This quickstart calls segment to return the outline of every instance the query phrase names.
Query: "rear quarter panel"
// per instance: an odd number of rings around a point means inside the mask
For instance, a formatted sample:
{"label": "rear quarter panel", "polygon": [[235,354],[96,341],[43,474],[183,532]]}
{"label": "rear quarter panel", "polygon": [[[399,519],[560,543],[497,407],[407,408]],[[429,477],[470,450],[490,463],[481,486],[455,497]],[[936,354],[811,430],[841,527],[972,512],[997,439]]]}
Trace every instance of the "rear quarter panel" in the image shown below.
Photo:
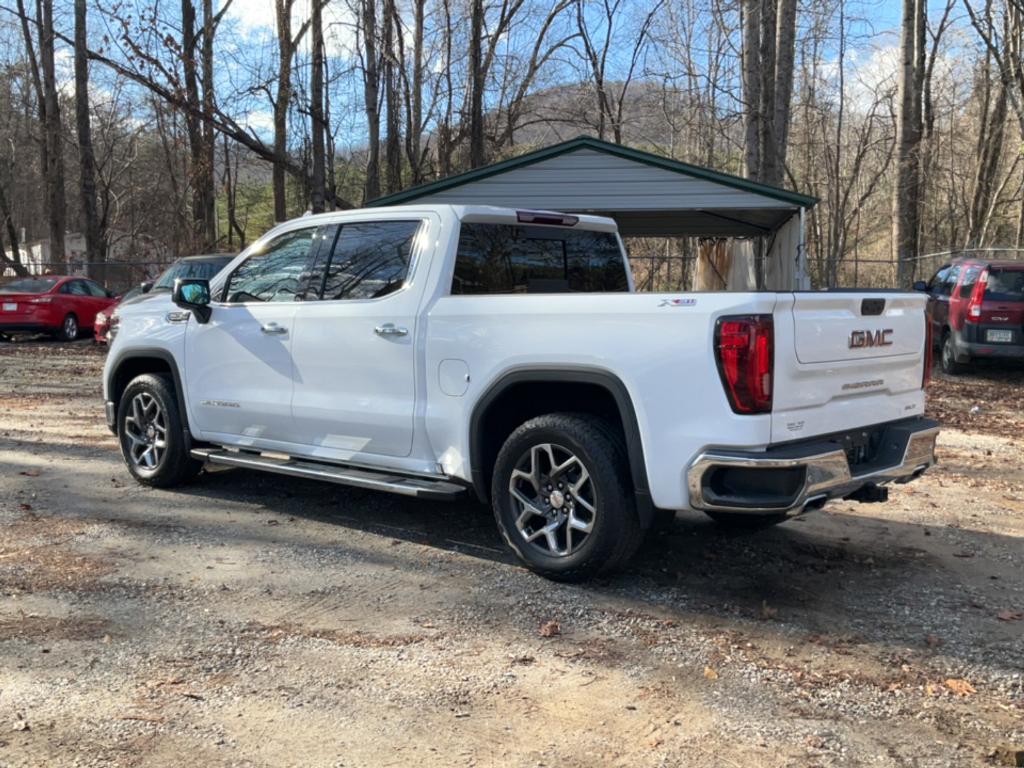
{"label": "rear quarter panel", "polygon": [[[713,349],[714,320],[721,314],[773,313],[776,294],[737,293],[679,294],[578,294],[487,296],[448,296],[438,299],[426,314],[425,422],[430,444],[447,474],[470,480],[470,424],[474,403],[507,373],[527,369],[588,369],[608,373],[620,379],[631,397],[641,437],[651,494],[656,506],[677,509],[687,506],[684,471],[694,456],[706,447],[728,445],[765,446],[771,438],[771,416],[736,416],[728,405],[718,374]],[[450,380],[441,388],[446,371],[464,367],[470,378],[464,392],[454,395]]]}

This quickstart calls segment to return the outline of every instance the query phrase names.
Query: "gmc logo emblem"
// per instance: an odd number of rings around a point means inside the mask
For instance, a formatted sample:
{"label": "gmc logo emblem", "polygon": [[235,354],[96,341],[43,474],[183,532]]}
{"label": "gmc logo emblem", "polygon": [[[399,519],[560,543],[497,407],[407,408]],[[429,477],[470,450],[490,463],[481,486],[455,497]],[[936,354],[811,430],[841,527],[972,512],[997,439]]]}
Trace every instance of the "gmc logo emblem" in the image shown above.
{"label": "gmc logo emblem", "polygon": [[890,337],[894,329],[875,330],[874,331],[862,330],[856,330],[851,333],[848,342],[848,346],[852,349],[891,346],[893,343]]}

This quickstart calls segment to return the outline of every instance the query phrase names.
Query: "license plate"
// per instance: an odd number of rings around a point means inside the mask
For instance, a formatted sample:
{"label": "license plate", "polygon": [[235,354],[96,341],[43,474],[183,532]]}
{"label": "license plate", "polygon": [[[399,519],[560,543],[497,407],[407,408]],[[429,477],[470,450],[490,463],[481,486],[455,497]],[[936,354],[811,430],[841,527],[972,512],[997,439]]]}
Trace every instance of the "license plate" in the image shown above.
{"label": "license plate", "polygon": [[13,312],[17,311],[17,307],[18,307],[17,303],[3,303],[3,311],[8,312]]}
{"label": "license plate", "polygon": [[1013,330],[989,329],[986,333],[986,342],[1008,343],[1013,341]]}

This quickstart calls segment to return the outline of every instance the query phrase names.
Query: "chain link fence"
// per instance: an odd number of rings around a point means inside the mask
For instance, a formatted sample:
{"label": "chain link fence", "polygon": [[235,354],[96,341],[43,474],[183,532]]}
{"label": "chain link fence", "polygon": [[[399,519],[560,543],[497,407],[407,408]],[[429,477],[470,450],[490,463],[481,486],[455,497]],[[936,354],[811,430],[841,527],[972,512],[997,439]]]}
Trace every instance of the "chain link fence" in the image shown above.
{"label": "chain link fence", "polygon": [[[659,248],[659,253],[653,256],[648,249],[631,249],[630,261],[637,290],[643,292],[682,292],[693,289],[693,282],[699,256],[690,248],[673,249]],[[110,261],[103,263],[77,262],[40,262],[27,265],[30,274],[76,275],[93,279],[116,293],[123,293],[147,281],[154,281],[174,260],[137,262],[131,261]],[[897,265],[891,258],[861,258],[850,254],[836,265],[812,258],[808,264],[813,286],[817,288],[898,288]],[[927,280],[943,265],[954,259],[968,256],[998,260],[1024,260],[1024,248],[992,247],[954,249],[923,254],[914,258],[914,280]],[[0,282],[16,276],[14,269],[8,265],[0,267]]]}
{"label": "chain link fence", "polygon": [[[87,262],[35,262],[25,266],[30,275],[65,275],[85,277],[95,280],[113,292],[121,294],[147,281],[154,281],[174,260],[144,262],[110,261],[101,263]],[[11,265],[4,265],[0,270],[0,281],[5,282],[18,274]]]}

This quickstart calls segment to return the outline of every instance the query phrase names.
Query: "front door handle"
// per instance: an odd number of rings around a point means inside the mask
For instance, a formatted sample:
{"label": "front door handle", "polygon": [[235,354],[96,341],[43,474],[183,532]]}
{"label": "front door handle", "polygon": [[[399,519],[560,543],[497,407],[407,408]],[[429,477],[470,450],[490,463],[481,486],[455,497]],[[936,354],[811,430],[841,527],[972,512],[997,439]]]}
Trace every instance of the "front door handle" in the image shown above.
{"label": "front door handle", "polygon": [[261,330],[264,334],[273,335],[282,335],[287,333],[287,328],[280,326],[274,322],[269,322],[261,325]]}
{"label": "front door handle", "polygon": [[385,323],[375,328],[375,333],[380,336],[384,337],[399,336],[404,336],[408,334],[408,330],[406,328],[397,326],[392,323]]}

